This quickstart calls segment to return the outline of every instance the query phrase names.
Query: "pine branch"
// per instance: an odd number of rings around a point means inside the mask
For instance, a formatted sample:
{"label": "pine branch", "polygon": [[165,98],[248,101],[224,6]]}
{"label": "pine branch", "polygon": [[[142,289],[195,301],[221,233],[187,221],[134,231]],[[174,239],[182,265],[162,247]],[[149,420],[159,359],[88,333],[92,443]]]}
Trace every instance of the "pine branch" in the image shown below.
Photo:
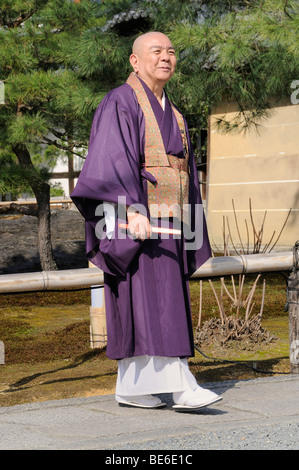
{"label": "pine branch", "polygon": [[12,20],[1,17],[0,18],[0,26],[5,26],[9,28],[16,28],[21,25],[24,21],[32,17],[35,12],[39,9],[37,8],[35,8],[26,13],[24,13],[13,19]]}
{"label": "pine branch", "polygon": [[5,26],[10,29],[13,29],[18,27],[27,20],[31,18],[39,9],[47,4],[49,0],[34,0],[31,9],[30,6],[27,11],[19,12],[17,10],[19,6],[19,10],[24,10],[25,7],[21,3],[13,6],[14,10],[15,16],[14,18],[9,18],[9,14],[10,10],[7,5],[4,5],[4,8],[0,10],[0,26]]}
{"label": "pine branch", "polygon": [[4,214],[12,212],[16,212],[24,215],[37,216],[38,214],[37,205],[22,205],[15,203],[11,202],[4,205],[0,205],[0,214]]}
{"label": "pine branch", "polygon": [[80,157],[81,158],[85,159],[85,156],[73,150],[73,146],[65,146],[61,144],[56,140],[52,140],[49,138],[45,136],[44,136],[42,141],[40,142],[43,144],[53,145],[60,149],[64,150],[63,151],[72,153],[72,154]]}

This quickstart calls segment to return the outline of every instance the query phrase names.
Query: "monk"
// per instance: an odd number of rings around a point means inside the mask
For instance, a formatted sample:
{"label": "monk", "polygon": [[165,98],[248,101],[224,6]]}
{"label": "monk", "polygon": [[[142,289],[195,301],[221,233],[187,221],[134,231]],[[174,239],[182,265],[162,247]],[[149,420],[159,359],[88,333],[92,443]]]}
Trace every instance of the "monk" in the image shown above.
{"label": "monk", "polygon": [[108,93],[96,110],[92,124],[88,155],[71,197],[86,221],[86,249],[88,260],[103,270],[107,325],[107,356],[118,361],[118,372],[115,395],[117,402],[122,405],[153,408],[166,406],[156,394],[172,393],[175,410],[194,409],[209,405],[222,399],[217,394],[198,385],[188,366],[187,358],[194,356],[193,333],[189,289],[189,278],[211,255],[206,223],[203,212],[196,167],[188,130],[184,117],[169,99],[164,87],[174,74],[177,60],[174,47],[167,36],[159,32],[149,32],[138,37],[134,42],[130,61],[133,71],[124,84]]}

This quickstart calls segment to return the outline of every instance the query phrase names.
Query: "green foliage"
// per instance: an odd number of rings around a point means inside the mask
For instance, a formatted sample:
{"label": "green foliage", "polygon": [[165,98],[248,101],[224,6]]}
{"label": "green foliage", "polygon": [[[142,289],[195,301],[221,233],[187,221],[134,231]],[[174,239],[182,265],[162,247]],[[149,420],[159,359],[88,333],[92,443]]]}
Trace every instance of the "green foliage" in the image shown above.
{"label": "green foliage", "polygon": [[[274,99],[289,99],[291,82],[299,77],[299,1],[289,0],[181,0],[113,0],[107,1],[83,0],[79,3],[63,0],[0,0],[0,79],[5,83],[5,105],[0,105],[0,146],[12,148],[21,143],[29,148],[35,165],[39,166],[45,155],[36,145],[55,147],[57,152],[53,154],[52,164],[59,152],[66,155],[70,151],[81,155],[86,151],[93,114],[102,98],[110,89],[123,83],[130,71],[128,58],[136,35],[149,29],[163,31],[170,36],[176,48],[178,59],[177,73],[167,85],[168,94],[186,115],[195,148],[199,130],[206,128],[209,114],[214,107],[226,100],[236,102],[239,112],[234,122],[227,122],[225,115],[219,122],[219,127],[226,131],[245,131],[253,126],[258,127],[269,114]],[[122,21],[122,33],[118,27]]]}
{"label": "green foliage", "polygon": [[50,192],[51,197],[53,197],[64,196],[64,192],[63,188],[60,183],[56,183],[51,185]]}
{"label": "green foliage", "polygon": [[28,171],[23,169],[17,163],[15,158],[9,161],[3,161],[0,154],[0,163],[1,167],[0,180],[0,194],[10,193],[16,196],[21,193],[30,191],[30,182],[31,174],[29,170]]}
{"label": "green foliage", "polygon": [[30,136],[30,139],[37,139],[43,136],[47,131],[47,125],[45,120],[39,111],[35,114],[31,115],[30,114],[26,115],[26,114],[18,116],[14,119],[11,120],[11,124],[8,127],[8,142],[15,144],[24,144],[28,143],[28,136]]}
{"label": "green foliage", "polygon": [[70,66],[76,66],[76,69],[80,76],[89,79],[93,77],[99,79],[99,84],[103,81],[110,90],[113,83],[119,81],[118,75],[129,71],[129,63],[128,59],[131,52],[131,44],[115,35],[110,32],[103,34],[97,29],[91,29],[83,33],[80,39],[68,55],[68,62]]}
{"label": "green foliage", "polygon": [[[35,166],[41,179],[49,178],[49,170],[46,175],[44,167],[53,168],[59,151],[60,155],[72,151],[77,147],[82,148],[77,153],[81,156],[86,150],[92,116],[104,94],[97,89],[94,81],[87,82],[75,62],[71,58],[77,46],[78,39],[83,32],[100,25],[103,21],[98,13],[99,6],[93,2],[82,0],[79,4],[72,1],[58,0],[28,0],[24,2],[8,0],[0,0],[0,80],[5,84],[5,104],[0,106],[0,147],[14,149],[20,144],[30,151],[31,160]],[[17,160],[6,162],[2,159],[0,180],[1,190],[11,190],[15,184],[15,191],[27,189],[30,179],[26,168],[18,164]],[[51,150],[45,150],[45,146],[49,146]],[[48,158],[51,153],[51,164]],[[57,151],[53,152],[54,146]]]}
{"label": "green foliage", "polygon": [[202,112],[205,108],[207,115],[217,105],[225,101],[231,101],[237,104],[239,112],[235,122],[227,122],[225,117],[218,123],[221,129],[227,131],[235,130],[244,131],[254,126],[258,128],[263,119],[267,117],[273,100],[280,99],[290,100],[290,84],[299,74],[298,52],[299,48],[299,9],[298,2],[269,1],[248,2],[240,9],[234,9],[224,15],[213,14],[202,25],[193,21],[173,23],[170,34],[179,54],[179,78],[171,84],[175,96],[179,86],[184,89],[184,96],[181,96],[181,102],[186,114],[196,114],[198,109]]}

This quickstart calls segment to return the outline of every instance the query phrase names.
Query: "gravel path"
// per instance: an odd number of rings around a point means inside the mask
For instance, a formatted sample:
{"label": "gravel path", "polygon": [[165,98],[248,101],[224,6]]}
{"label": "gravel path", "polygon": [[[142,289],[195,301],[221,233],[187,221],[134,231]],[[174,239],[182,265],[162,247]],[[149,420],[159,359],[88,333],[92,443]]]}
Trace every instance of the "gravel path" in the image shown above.
{"label": "gravel path", "polygon": [[[176,456],[190,454],[195,462],[197,458],[196,450],[299,450],[299,375],[287,375],[249,380],[212,383],[205,386],[224,396],[222,401],[199,411],[186,413],[176,412],[172,407],[171,395],[161,396],[167,403],[166,408],[153,410],[118,406],[113,395],[76,398],[0,408],[0,449],[92,450],[105,450],[104,456],[139,455],[137,451],[148,451],[144,458],[148,459],[150,454],[156,458],[160,451]],[[144,463],[141,456],[138,464]]]}

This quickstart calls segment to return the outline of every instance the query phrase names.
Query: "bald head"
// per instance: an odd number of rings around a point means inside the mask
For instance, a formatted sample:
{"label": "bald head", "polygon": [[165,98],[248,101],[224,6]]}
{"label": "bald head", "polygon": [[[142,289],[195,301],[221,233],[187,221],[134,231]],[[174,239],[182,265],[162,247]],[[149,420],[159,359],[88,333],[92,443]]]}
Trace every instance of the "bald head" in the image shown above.
{"label": "bald head", "polygon": [[159,40],[160,39],[165,40],[165,39],[170,41],[168,37],[164,34],[160,32],[158,32],[152,31],[154,32],[149,32],[141,35],[137,37],[133,44],[132,51],[133,54],[140,54],[146,45],[151,39],[155,39]]}
{"label": "bald head", "polygon": [[144,34],[138,37],[134,42],[130,58],[130,62],[135,73],[146,82],[152,91],[157,87],[161,89],[164,85],[172,76],[175,70],[176,60],[175,51],[170,39],[164,33],[153,31]]}

